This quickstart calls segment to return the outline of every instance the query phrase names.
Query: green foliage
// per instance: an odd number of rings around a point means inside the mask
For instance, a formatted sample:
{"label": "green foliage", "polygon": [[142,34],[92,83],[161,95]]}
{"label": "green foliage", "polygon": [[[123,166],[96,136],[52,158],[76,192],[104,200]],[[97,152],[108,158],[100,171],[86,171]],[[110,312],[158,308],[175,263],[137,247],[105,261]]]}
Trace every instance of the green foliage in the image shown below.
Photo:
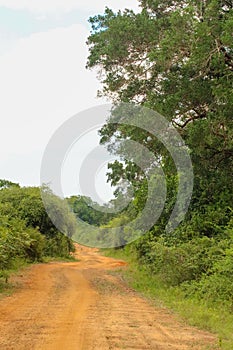
{"label": "green foliage", "polygon": [[[49,213],[50,218],[49,222],[47,219],[40,222],[44,233],[47,235],[54,234],[54,229],[55,227],[59,230],[65,234],[70,238],[72,237],[76,230],[76,220],[75,216],[72,212],[68,205],[67,201],[60,198],[52,193],[50,189],[46,187],[42,187],[42,193],[43,201],[47,212]],[[46,212],[46,219],[48,216]],[[45,213],[45,208],[44,211]]]}
{"label": "green foliage", "polygon": [[55,237],[48,237],[46,246],[44,249],[44,253],[46,256],[55,257],[61,257],[65,258],[69,256],[70,252],[74,252],[75,250],[73,245],[69,238],[59,232],[58,232],[53,236]]}
{"label": "green foliage", "polygon": [[91,225],[98,226],[99,226],[108,222],[113,216],[113,214],[109,213],[108,212],[108,207],[106,206],[100,207],[102,206],[97,203],[92,201],[92,199],[88,197],[84,196],[73,196],[67,199],[67,200],[73,212],[75,213],[76,217],[87,223]]}
{"label": "green foliage", "polygon": [[[191,0],[174,1],[170,0],[141,0],[141,12],[136,14],[129,10],[116,13],[107,8],[104,14],[91,18],[92,31],[88,41],[90,51],[87,66],[99,68],[101,72],[100,76],[103,88],[100,94],[106,95],[116,102],[132,102],[152,109],[164,115],[177,130],[185,141],[189,148],[194,170],[194,189],[190,208],[182,224],[171,234],[165,234],[165,228],[176,201],[178,180],[174,163],[164,146],[153,136],[132,126],[121,125],[113,112],[109,120],[100,132],[102,144],[107,145],[109,151],[122,159],[109,165],[108,180],[115,186],[119,186],[115,194],[121,193],[120,185],[126,180],[132,183],[135,191],[133,200],[117,218],[109,222],[109,226],[113,228],[116,223],[131,221],[144,208],[148,195],[146,178],[135,162],[127,160],[120,141],[127,139],[142,145],[152,152],[166,175],[167,197],[161,217],[148,233],[134,244],[137,260],[150,277],[151,285],[158,282],[166,288],[178,291],[187,298],[192,298],[207,304],[211,307],[217,307],[232,311],[233,289],[232,278],[233,258],[232,241],[233,135],[232,107],[233,103],[233,58],[232,35],[233,11],[232,2],[212,0],[205,1]],[[123,243],[127,242],[125,232],[118,228],[116,239]],[[152,216],[156,214],[156,209],[152,207]],[[132,230],[139,229],[132,226]]]}
{"label": "green foliage", "polygon": [[153,273],[159,275],[163,282],[170,286],[180,285],[184,282],[196,280],[200,280],[204,274],[210,274],[212,270],[214,262],[221,260],[224,255],[229,244],[229,240],[216,241],[215,239],[206,237],[198,238],[190,240],[185,243],[180,242],[178,245],[167,241],[163,238],[159,238],[147,245],[139,259],[148,266]]}
{"label": "green foliage", "polygon": [[[104,95],[108,95],[115,100],[139,103],[156,110],[162,114],[176,126],[190,148],[196,176],[202,178],[202,187],[196,190],[203,191],[209,185],[219,178],[219,183],[223,182],[228,190],[233,186],[231,178],[232,170],[233,145],[232,102],[233,53],[231,36],[232,10],[231,2],[214,0],[203,2],[196,0],[176,1],[142,1],[142,11],[136,14],[128,10],[114,14],[110,9],[106,9],[105,14],[91,18],[92,32],[88,41],[90,52],[88,63],[88,67],[100,67]],[[165,171],[169,168],[166,151],[153,139],[148,141],[149,136],[127,126],[107,125],[101,129],[102,143],[109,144],[109,150],[114,150],[111,146],[114,140],[127,137],[142,143],[158,156],[164,156]],[[132,169],[127,176],[127,166],[125,170],[119,163],[111,165],[112,171],[111,179],[113,183],[129,177],[133,180],[139,169]],[[229,184],[224,182],[227,177]]]}
{"label": "green foliage", "polygon": [[[233,162],[232,84],[233,70],[233,52],[231,36],[232,10],[230,2],[213,0],[202,2],[196,0],[174,1],[141,1],[142,11],[135,15],[131,10],[115,13],[107,8],[105,13],[91,18],[92,32],[88,40],[90,52],[87,66],[100,68],[103,87],[102,93],[117,101],[130,101],[154,109],[164,115],[173,124],[189,146],[195,175],[195,184],[191,206],[184,223],[169,239],[175,243],[180,240],[186,241],[198,237],[210,237],[222,236],[232,214]],[[136,164],[124,158],[124,153],[116,141],[129,139],[144,145],[153,153],[166,174],[167,190],[167,198],[161,218],[150,232],[156,236],[162,234],[176,201],[178,183],[173,161],[164,147],[156,138],[134,127],[118,125],[113,115],[111,121],[115,120],[115,124],[107,123],[101,130],[101,143],[107,145],[109,151],[121,157],[122,161],[117,161],[109,165],[109,181],[116,186],[127,180],[133,184],[135,191],[134,201],[127,207],[126,214],[130,219],[143,209],[147,198],[147,183],[144,175]],[[144,245],[146,238],[139,243]],[[121,192],[119,187],[116,194]]]}
{"label": "green foliage", "polygon": [[132,236],[134,233],[135,237],[137,233],[136,231],[132,229],[131,231],[129,227],[123,227],[128,223],[129,219],[126,215],[121,215],[116,218],[112,219],[109,223],[100,227],[100,231],[99,235],[100,239],[101,240],[106,243],[107,241],[107,246],[120,248],[121,247],[125,246],[127,242],[133,238]]}
{"label": "green foliage", "polygon": [[3,189],[13,187],[18,187],[19,189],[19,185],[10,181],[6,180],[0,179],[0,189]]}
{"label": "green foliage", "polygon": [[6,278],[8,274],[7,270],[11,269],[17,259],[21,259],[32,262],[38,261],[42,261],[44,256],[57,256],[66,257],[74,248],[71,239],[65,236],[58,231],[49,218],[45,210],[41,197],[39,188],[21,188],[4,180],[1,181],[2,187],[0,194],[0,277]]}
{"label": "green foliage", "polygon": [[196,281],[191,284],[184,285],[183,288],[189,295],[197,297],[200,300],[206,300],[206,302],[213,305],[214,304],[226,305],[230,309],[228,310],[233,310],[233,283],[232,279],[233,269],[233,240],[228,242],[228,246],[222,253],[218,259],[212,260],[212,265],[207,274],[203,274],[200,280]]}
{"label": "green foliage", "polygon": [[27,227],[24,221],[17,219],[13,219],[6,216],[0,216],[0,269],[2,276],[5,276],[5,271],[9,269],[14,265],[14,261],[18,258],[21,258],[30,261],[41,261],[43,254],[43,250],[45,247],[45,239],[37,229]]}

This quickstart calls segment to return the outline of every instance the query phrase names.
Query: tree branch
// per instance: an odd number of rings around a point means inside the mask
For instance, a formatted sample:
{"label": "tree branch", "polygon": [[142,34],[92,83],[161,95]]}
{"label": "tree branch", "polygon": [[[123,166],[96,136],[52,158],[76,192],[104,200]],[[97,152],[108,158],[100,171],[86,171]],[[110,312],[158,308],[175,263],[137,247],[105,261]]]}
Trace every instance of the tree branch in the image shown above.
{"label": "tree branch", "polygon": [[182,124],[178,123],[174,120],[172,122],[176,124],[179,127],[183,129],[191,122],[193,122],[195,120],[202,119],[206,117],[206,113],[204,113],[199,115],[193,116],[189,118]]}

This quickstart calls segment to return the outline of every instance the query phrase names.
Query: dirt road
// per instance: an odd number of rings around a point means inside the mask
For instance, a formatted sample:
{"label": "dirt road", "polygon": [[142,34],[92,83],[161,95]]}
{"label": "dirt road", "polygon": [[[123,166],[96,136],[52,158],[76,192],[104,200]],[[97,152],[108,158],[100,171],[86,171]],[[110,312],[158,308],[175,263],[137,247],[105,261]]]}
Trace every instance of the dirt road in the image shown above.
{"label": "dirt road", "polygon": [[0,300],[0,350],[31,350],[35,349],[42,350],[51,350],[55,349],[68,350],[84,350],[137,349],[141,350],[148,349],[170,350],[179,349],[213,349],[213,345],[216,340],[212,335],[183,325],[167,310],[155,308],[133,291],[118,278],[107,272],[125,264],[124,262],[101,256],[97,250],[77,246],[77,255],[80,261],[72,263],[53,263],[36,265],[29,269],[20,278],[20,286],[13,295]]}

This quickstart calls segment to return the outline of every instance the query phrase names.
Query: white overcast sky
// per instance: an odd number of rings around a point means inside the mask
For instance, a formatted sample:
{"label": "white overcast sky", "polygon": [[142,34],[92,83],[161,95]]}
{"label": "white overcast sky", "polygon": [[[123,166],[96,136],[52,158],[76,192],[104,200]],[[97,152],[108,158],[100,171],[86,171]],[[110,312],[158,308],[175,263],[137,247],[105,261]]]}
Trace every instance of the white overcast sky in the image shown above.
{"label": "white overcast sky", "polygon": [[[88,51],[85,43],[90,29],[87,21],[90,16],[103,13],[106,5],[115,10],[127,8],[138,10],[138,1],[134,0],[15,0],[0,0],[0,116],[1,120],[0,129],[0,177],[19,183],[24,186],[40,184],[40,166],[43,153],[49,140],[58,127],[70,117],[87,108],[104,103],[104,100],[95,99],[99,84],[95,72],[86,71],[85,67]],[[71,193],[77,184],[73,187],[68,180],[70,187],[65,189],[66,195]],[[94,135],[92,141],[87,137],[87,143],[97,144],[97,139]],[[98,179],[100,190],[104,191],[104,185]],[[84,153],[78,156],[84,157]]]}

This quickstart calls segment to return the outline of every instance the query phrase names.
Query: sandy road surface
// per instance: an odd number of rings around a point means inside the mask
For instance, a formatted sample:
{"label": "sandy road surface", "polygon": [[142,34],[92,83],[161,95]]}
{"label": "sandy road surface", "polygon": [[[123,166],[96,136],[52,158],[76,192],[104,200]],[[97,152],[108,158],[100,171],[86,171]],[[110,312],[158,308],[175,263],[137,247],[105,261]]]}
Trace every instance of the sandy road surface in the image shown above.
{"label": "sandy road surface", "polygon": [[31,350],[35,349],[50,350],[56,349],[67,350],[84,350],[137,349],[141,350],[148,349],[172,350],[177,349],[213,349],[215,338],[209,334],[183,325],[167,310],[155,308],[129,288],[118,278],[111,275],[107,272],[125,263],[99,255],[97,250],[77,246],[77,255],[80,261],[73,263],[53,263],[36,265],[26,271],[21,278],[20,286],[14,294],[0,300],[0,350]]}

